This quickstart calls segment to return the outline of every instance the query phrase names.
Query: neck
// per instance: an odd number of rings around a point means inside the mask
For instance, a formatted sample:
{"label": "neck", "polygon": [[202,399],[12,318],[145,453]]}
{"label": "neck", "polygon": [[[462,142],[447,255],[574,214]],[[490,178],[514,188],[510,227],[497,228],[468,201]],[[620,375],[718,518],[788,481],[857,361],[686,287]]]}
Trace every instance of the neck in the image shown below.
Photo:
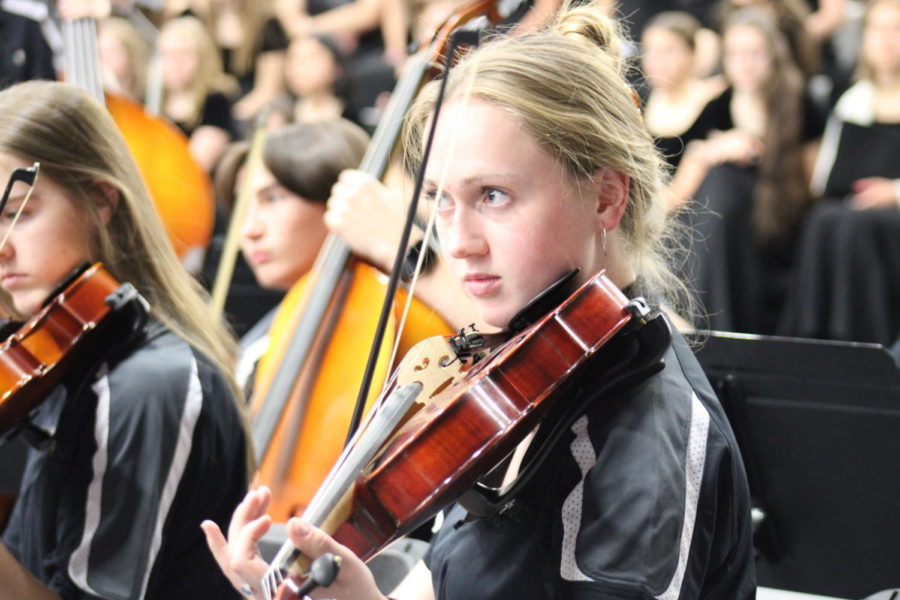
{"label": "neck", "polygon": [[900,93],[900,71],[891,71],[885,72],[877,73],[873,78],[880,93],[886,93],[890,94],[895,93]]}
{"label": "neck", "polygon": [[677,82],[673,82],[669,87],[663,89],[664,96],[671,100],[676,101],[684,99],[691,91],[693,80],[691,79],[685,79]]}

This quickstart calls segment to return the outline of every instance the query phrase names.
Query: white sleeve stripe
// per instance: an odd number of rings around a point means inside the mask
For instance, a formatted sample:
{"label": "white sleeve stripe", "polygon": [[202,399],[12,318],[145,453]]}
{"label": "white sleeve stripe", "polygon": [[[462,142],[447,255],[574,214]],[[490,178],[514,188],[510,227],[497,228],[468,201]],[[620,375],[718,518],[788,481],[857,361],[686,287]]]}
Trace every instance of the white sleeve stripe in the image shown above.
{"label": "white sleeve stripe", "polygon": [[37,0],[1,0],[0,5],[3,10],[12,14],[24,17],[37,22],[41,22],[49,17],[49,11],[45,3]]}
{"label": "white sleeve stripe", "polygon": [[576,544],[581,522],[583,498],[584,479],[588,471],[595,465],[597,457],[588,434],[588,417],[584,414],[570,428],[576,436],[570,447],[574,459],[581,473],[581,479],[565,500],[562,507],[563,536],[561,554],[560,575],[563,580],[572,581],[592,581],[578,568],[575,557]]}
{"label": "white sleeve stripe", "polygon": [[676,569],[667,589],[661,594],[655,597],[659,600],[676,600],[680,595],[691,547],[704,472],[710,418],[709,414],[694,392],[692,392],[690,431],[686,456],[685,473],[686,485],[684,514],[679,553]]}
{"label": "white sleeve stripe", "polygon": [[185,470],[192,447],[194,430],[202,408],[203,396],[198,374],[197,360],[192,358],[190,377],[183,414],[181,418],[176,446],[171,466],[167,475],[160,501],[147,563],[148,567],[145,573],[141,588],[140,598],[144,597],[151,572],[162,543],[162,531],[170,508]]}
{"label": "white sleeve stripe", "polygon": [[110,389],[107,366],[103,364],[99,370],[99,376],[92,388],[97,397],[96,419],[94,429],[95,440],[97,447],[92,460],[92,478],[88,486],[86,500],[84,528],[81,541],[69,558],[68,573],[73,582],[84,591],[95,595],[99,595],[88,585],[87,578],[91,545],[99,523],[101,514],[103,481],[108,462],[108,445],[110,414]]}

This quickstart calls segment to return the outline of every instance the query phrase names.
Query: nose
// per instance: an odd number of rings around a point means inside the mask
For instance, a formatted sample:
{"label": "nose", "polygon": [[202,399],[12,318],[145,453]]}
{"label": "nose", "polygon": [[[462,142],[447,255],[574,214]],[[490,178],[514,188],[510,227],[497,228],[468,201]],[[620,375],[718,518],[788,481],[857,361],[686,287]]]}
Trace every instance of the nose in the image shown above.
{"label": "nose", "polygon": [[456,259],[465,259],[475,257],[484,256],[489,253],[489,245],[477,213],[464,205],[458,205],[452,217],[446,225],[440,228],[441,242],[449,256]]}
{"label": "nose", "polygon": [[11,236],[7,237],[7,228],[0,228],[0,242],[4,242],[0,246],[0,261],[5,261],[11,258],[14,254],[12,242]]}
{"label": "nose", "polygon": [[257,202],[251,200],[248,204],[241,229],[241,236],[243,239],[254,240],[259,238],[263,235],[264,229],[261,216]]}

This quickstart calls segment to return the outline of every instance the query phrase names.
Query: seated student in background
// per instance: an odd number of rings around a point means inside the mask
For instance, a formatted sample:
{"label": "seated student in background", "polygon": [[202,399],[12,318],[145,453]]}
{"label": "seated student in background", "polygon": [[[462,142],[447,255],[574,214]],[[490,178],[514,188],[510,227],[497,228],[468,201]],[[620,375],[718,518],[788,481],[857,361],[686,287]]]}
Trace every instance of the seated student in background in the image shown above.
{"label": "seated student in background", "polygon": [[807,155],[811,159],[822,128],[812,103],[805,98],[803,76],[792,61],[785,40],[767,13],[750,8],[734,13],[723,34],[723,69],[729,88],[705,107],[695,126],[707,133],[707,139],[689,144],[665,196],[670,210],[684,209],[680,216],[692,228],[690,250],[680,260],[679,267],[690,288],[696,291],[711,329],[756,333],[772,333],[775,329],[793,258],[796,229],[809,206]]}
{"label": "seated student in background", "polygon": [[[267,133],[262,154],[262,164],[253,166],[246,216],[240,231],[241,251],[260,288],[286,292],[309,271],[328,232],[323,217],[331,188],[343,170],[358,166],[368,144],[368,138],[364,131],[348,121],[334,120],[289,125]],[[217,175],[217,188],[224,192],[224,202],[231,206],[242,188],[246,174],[247,145],[242,143],[227,154]],[[242,354],[238,369],[238,380],[243,385],[256,362],[268,347],[269,329],[277,309],[273,309],[248,332],[242,341]]]}
{"label": "seated student in background", "polygon": [[194,16],[203,23],[219,52],[224,71],[236,80],[239,88],[239,99],[234,102],[233,113],[235,118],[249,124],[259,111],[284,90],[284,61],[289,39],[278,19],[274,16],[271,3],[254,0],[166,0],[163,12],[163,22],[183,16]]}
{"label": "seated student in background", "polygon": [[[388,0],[311,0],[301,3],[290,0],[274,0],[273,7],[276,15],[291,39],[312,35],[326,35],[336,39],[354,74],[357,84],[354,88],[351,103],[359,106],[374,107],[380,94],[392,91],[395,82],[394,65],[401,61],[404,53],[406,24],[397,22],[403,14],[399,3]],[[374,127],[375,122],[366,122],[366,127]]]}
{"label": "seated student in background", "polygon": [[723,91],[723,81],[719,78],[704,80],[697,76],[696,51],[697,35],[701,27],[700,21],[686,12],[669,11],[658,14],[648,22],[641,38],[642,53],[641,58],[642,69],[650,88],[649,94],[644,103],[644,120],[662,154],[673,167],[677,167],[685,147],[694,140],[705,138],[707,131],[700,131],[698,117],[709,101]]}
{"label": "seated student in background", "polygon": [[211,172],[232,138],[234,126],[231,114],[231,97],[236,90],[234,81],[223,72],[220,58],[212,40],[201,22],[193,17],[180,17],[166,23],[161,30],[157,42],[160,57],[163,82],[162,113],[178,125],[190,139],[190,152],[200,166]]}
{"label": "seated student in background", "polygon": [[[210,318],[205,295],[179,263],[131,155],[109,114],[83,90],[57,82],[28,82],[0,92],[0,178],[5,184],[14,169],[40,163],[40,171],[29,200],[23,187],[15,186],[0,221],[0,229],[10,237],[0,251],[0,283],[4,308],[25,319],[36,314],[53,290],[81,265],[99,260],[117,281],[130,283],[146,300],[148,308],[126,322],[87,351],[75,349],[75,362],[28,419],[47,438],[29,450],[21,491],[0,545],[0,599],[158,599],[236,596],[216,568],[197,529],[202,519],[225,522],[247,488],[249,445],[231,371],[235,343],[220,322]],[[13,225],[13,214],[22,208],[22,217]]]}
{"label": "seated student in background", "polygon": [[151,46],[138,29],[127,20],[117,17],[109,17],[98,22],[98,50],[104,89],[115,94],[120,94],[139,104],[144,104],[147,89],[147,79],[150,62]]}
{"label": "seated student in background", "polygon": [[[425,193],[435,211],[444,259],[484,322],[504,329],[523,306],[563,274],[579,267],[576,283],[583,283],[604,268],[613,283],[632,295],[646,295],[655,304],[676,294],[680,287],[663,260],[666,216],[660,196],[665,169],[626,83],[614,23],[591,6],[565,10],[554,28],[526,36],[498,39],[481,46],[450,71],[447,92],[425,176]],[[629,381],[597,400],[602,368],[579,372],[574,387],[558,399],[565,406],[584,405],[516,500],[488,518],[478,518],[456,504],[447,514],[426,559],[392,595],[399,599],[681,598],[752,598],[756,590],[748,488],[739,452],[725,415],[683,338],[676,332],[664,355],[665,368],[639,381]],[[232,521],[229,540],[210,522],[203,526],[214,554],[236,588],[263,600],[260,579],[266,566],[257,553],[256,542],[272,521],[265,515],[270,493],[264,488],[251,491]],[[365,565],[345,547],[298,518],[287,525],[293,543],[309,558],[330,550],[344,557],[336,582],[316,596],[348,600],[384,600]],[[418,164],[438,86],[429,84],[408,113],[408,150],[412,164]],[[535,446],[556,426],[551,417],[538,428]],[[446,189],[437,189],[446,172]]]}
{"label": "seated student in background", "polygon": [[868,4],[865,15],[857,83],[842,95],[829,118],[812,181],[813,193],[822,200],[805,221],[793,285],[779,332],[785,335],[892,344],[900,327],[900,0],[873,0]]}
{"label": "seated student in background", "polygon": [[284,72],[287,91],[272,104],[276,112],[269,120],[277,123],[281,118],[286,122],[302,122],[332,120],[345,117],[355,122],[359,121],[355,108],[348,104],[353,83],[353,78],[343,52],[332,37],[325,35],[303,35],[292,40],[287,51]]}
{"label": "seated student in background", "polygon": [[[748,7],[764,12],[771,18],[786,41],[792,60],[800,68],[805,81],[822,70],[822,55],[820,44],[822,37],[828,33],[820,26],[821,20],[811,18],[810,6],[803,0],[721,0],[716,9],[720,32],[724,32],[733,14]],[[834,0],[823,0],[822,4],[829,4]]]}

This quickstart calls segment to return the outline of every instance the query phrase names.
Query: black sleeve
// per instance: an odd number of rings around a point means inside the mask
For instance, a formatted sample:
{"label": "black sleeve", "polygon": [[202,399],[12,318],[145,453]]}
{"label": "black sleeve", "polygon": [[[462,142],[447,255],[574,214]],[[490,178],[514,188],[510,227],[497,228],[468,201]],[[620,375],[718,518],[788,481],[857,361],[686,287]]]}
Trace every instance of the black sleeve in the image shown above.
{"label": "black sleeve", "polygon": [[821,138],[824,132],[827,119],[827,112],[807,94],[803,97],[803,121],[802,138],[804,142],[812,141]]}
{"label": "black sleeve", "polygon": [[733,91],[729,88],[719,96],[709,101],[691,127],[682,135],[682,139],[706,139],[712,131],[726,131],[735,127],[730,112],[730,103]]}
{"label": "black sleeve", "polygon": [[270,17],[263,25],[261,35],[261,39],[260,52],[263,53],[273,51],[282,51],[286,50],[290,42],[289,38],[283,27],[278,19],[274,17]]}
{"label": "black sleeve", "polygon": [[204,106],[200,124],[202,126],[213,126],[223,129],[231,134],[234,130],[233,121],[231,114],[231,103],[226,96],[220,93],[215,92],[208,95]]}

